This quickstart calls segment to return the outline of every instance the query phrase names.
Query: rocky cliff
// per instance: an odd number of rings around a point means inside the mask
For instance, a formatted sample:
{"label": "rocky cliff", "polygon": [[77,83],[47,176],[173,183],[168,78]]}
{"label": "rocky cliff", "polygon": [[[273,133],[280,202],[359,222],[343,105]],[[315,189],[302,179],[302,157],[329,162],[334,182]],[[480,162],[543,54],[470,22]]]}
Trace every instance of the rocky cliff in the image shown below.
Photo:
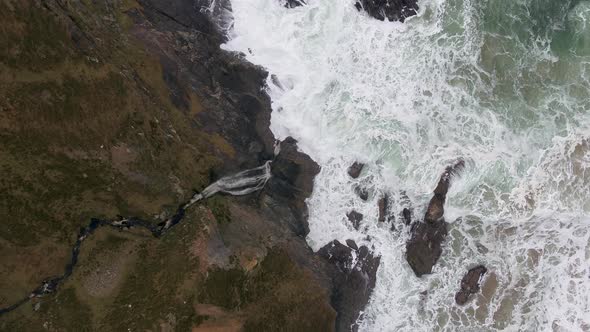
{"label": "rocky cliff", "polygon": [[197,1],[124,0],[120,1],[0,1],[0,86],[0,164],[2,168],[0,214],[4,222],[0,232],[0,307],[8,307],[28,294],[45,279],[62,274],[79,228],[88,224],[90,217],[136,216],[156,223],[172,215],[178,205],[219,177],[273,160],[273,176],[262,192],[242,197],[217,196],[188,211],[184,221],[159,240],[140,230],[120,231],[106,228],[97,230],[81,247],[77,265],[72,274],[55,292],[30,301],[0,317],[0,330],[213,330],[334,330],[337,315],[330,302],[332,281],[325,261],[310,250],[304,239],[307,227],[304,199],[310,194],[318,165],[298,151],[293,140],[283,143],[280,155],[274,156],[274,137],[269,130],[270,102],[263,90],[267,72],[244,61],[241,56],[219,50],[224,37]]}

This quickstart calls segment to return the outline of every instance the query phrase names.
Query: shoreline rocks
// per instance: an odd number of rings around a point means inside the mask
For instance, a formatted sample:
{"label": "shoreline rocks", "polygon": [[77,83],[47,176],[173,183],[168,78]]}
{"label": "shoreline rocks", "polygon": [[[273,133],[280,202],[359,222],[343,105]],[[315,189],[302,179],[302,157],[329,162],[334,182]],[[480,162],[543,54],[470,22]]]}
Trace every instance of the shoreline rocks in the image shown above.
{"label": "shoreline rocks", "polygon": [[410,225],[412,220],[412,213],[410,209],[406,208],[404,208],[402,212],[402,217],[403,215],[404,222],[406,226]]}
{"label": "shoreline rocks", "polygon": [[308,4],[303,0],[285,0],[284,2],[284,6],[287,8],[293,8],[305,5]]}
{"label": "shoreline rocks", "polygon": [[355,187],[355,192],[360,199],[364,201],[367,201],[369,197],[369,193],[367,189],[359,186]]}
{"label": "shoreline rocks", "polygon": [[352,211],[346,214],[346,215],[348,219],[356,230],[359,230],[360,226],[360,222],[362,221],[364,216],[360,213],[354,210],[352,210]]}
{"label": "shoreline rocks", "polygon": [[381,223],[386,221],[389,211],[389,196],[386,194],[378,200],[378,214],[379,216],[377,221]]}
{"label": "shoreline rocks", "polygon": [[[313,188],[313,181],[315,177],[320,171],[320,167],[308,156],[298,151],[297,145],[297,141],[290,136],[280,143],[280,151],[271,165],[271,171],[272,175],[263,191],[274,199],[290,209],[290,213],[286,213],[283,219],[287,221],[290,227],[297,236],[306,236],[309,232],[309,226],[307,221],[308,215],[308,209],[305,200],[311,195]],[[295,218],[290,218],[291,214]]]}
{"label": "shoreline rocks", "polygon": [[348,172],[349,176],[355,179],[359,177],[365,165],[365,164],[357,162],[355,162],[348,168]]}
{"label": "shoreline rocks", "polygon": [[447,224],[444,219],[444,206],[448,190],[450,186],[452,177],[459,174],[465,166],[464,161],[460,160],[452,165],[447,167],[441,175],[433,196],[430,202],[424,217],[424,221],[418,221],[412,226],[410,239],[406,245],[406,259],[416,276],[420,277],[425,274],[430,274],[434,265],[436,264],[442,253],[442,245],[447,235]]}
{"label": "shoreline rocks", "polygon": [[416,15],[419,8],[416,0],[361,0],[354,3],[358,11],[363,10],[368,13],[372,17],[382,21],[386,19],[389,21],[399,21],[403,23],[406,18]]}
{"label": "shoreline rocks", "polygon": [[[332,267],[331,274],[334,285],[334,292],[332,295],[332,304],[337,312],[336,325],[336,331],[357,331],[358,327],[355,322],[359,317],[361,312],[366,305],[375,286],[376,278],[376,273],[380,263],[380,256],[375,257],[366,246],[362,246],[356,250],[357,245],[351,240],[346,241],[349,246],[343,245],[339,241],[335,240],[318,250],[318,254],[326,260]],[[356,255],[356,261],[353,256],[353,251]]]}
{"label": "shoreline rocks", "polygon": [[447,223],[443,221],[435,223],[418,222],[413,225],[412,236],[406,245],[406,259],[416,276],[421,277],[422,275],[432,273],[432,269],[442,254],[442,246],[447,234]]}
{"label": "shoreline rocks", "polygon": [[455,300],[458,305],[463,305],[467,303],[471,295],[479,292],[480,288],[480,283],[483,277],[487,273],[487,269],[484,265],[479,265],[469,270],[466,274],[461,281],[461,289],[457,292],[455,296]]}

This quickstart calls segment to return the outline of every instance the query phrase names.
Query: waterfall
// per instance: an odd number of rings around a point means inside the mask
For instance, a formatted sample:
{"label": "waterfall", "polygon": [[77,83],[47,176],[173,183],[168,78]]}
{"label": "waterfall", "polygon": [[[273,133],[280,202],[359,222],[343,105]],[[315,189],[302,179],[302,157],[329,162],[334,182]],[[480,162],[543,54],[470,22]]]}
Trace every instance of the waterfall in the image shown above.
{"label": "waterfall", "polygon": [[64,269],[64,274],[46,279],[41,284],[26,297],[15,303],[5,308],[0,308],[0,316],[17,308],[31,299],[55,292],[64,281],[71,276],[77,264],[81,245],[88,238],[99,228],[103,226],[108,226],[123,230],[134,228],[141,228],[149,230],[155,238],[163,235],[171,228],[182,221],[188,208],[195,203],[219,193],[223,193],[235,196],[245,195],[262,189],[271,177],[271,161],[267,161],[261,166],[243,171],[235,174],[223,177],[207,187],[200,193],[195,194],[188,202],[181,205],[172,217],[155,225],[149,221],[134,217],[125,218],[121,217],[111,220],[105,220],[96,218],[92,218],[88,225],[80,230],[71,252],[71,257]]}
{"label": "waterfall", "polygon": [[229,176],[223,177],[207,187],[200,193],[195,194],[182,208],[186,208],[199,201],[218,193],[223,193],[235,196],[245,195],[262,189],[271,176],[271,161],[267,161],[261,166],[234,174]]}

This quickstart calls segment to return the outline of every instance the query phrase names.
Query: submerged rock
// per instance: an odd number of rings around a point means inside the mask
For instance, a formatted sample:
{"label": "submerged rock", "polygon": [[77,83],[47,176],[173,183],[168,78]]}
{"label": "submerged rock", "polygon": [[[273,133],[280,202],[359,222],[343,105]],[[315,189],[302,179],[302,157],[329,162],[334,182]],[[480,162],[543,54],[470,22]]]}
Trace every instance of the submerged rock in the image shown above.
{"label": "submerged rock", "polygon": [[358,186],[356,187],[355,188],[355,192],[361,200],[366,201],[368,200],[369,194],[368,190],[365,188],[363,188]]}
{"label": "submerged rock", "polygon": [[462,278],[461,283],[461,289],[457,292],[455,296],[455,300],[457,304],[461,305],[465,304],[468,300],[471,294],[479,293],[480,287],[480,281],[487,271],[487,268],[482,265],[480,265],[469,270],[466,275]]}
{"label": "submerged rock", "polygon": [[346,215],[348,219],[352,224],[355,229],[358,230],[360,226],[360,222],[362,221],[364,216],[360,213],[354,210],[352,210],[352,211],[346,214]]}
{"label": "submerged rock", "polygon": [[286,0],[282,2],[284,2],[284,6],[287,8],[293,8],[301,6],[306,5],[306,2],[302,0]]}
{"label": "submerged rock", "polygon": [[365,165],[366,164],[355,162],[348,168],[348,173],[351,177],[355,179],[359,177],[361,172]]}
{"label": "submerged rock", "polygon": [[[366,305],[375,286],[376,274],[380,261],[380,257],[375,257],[366,246],[362,246],[357,250],[342,244],[336,240],[319,249],[318,254],[334,267],[331,274],[334,286],[332,297],[332,304],[334,308],[338,313],[336,321],[336,331],[357,331],[356,321],[359,316],[361,311]],[[356,253],[356,260],[353,259],[353,252]]]}
{"label": "submerged rock", "polygon": [[367,12],[371,16],[379,20],[383,21],[386,19],[390,21],[397,21],[404,22],[405,19],[409,17],[417,14],[418,7],[417,0],[360,0],[355,3],[355,7],[360,11],[361,9]]}

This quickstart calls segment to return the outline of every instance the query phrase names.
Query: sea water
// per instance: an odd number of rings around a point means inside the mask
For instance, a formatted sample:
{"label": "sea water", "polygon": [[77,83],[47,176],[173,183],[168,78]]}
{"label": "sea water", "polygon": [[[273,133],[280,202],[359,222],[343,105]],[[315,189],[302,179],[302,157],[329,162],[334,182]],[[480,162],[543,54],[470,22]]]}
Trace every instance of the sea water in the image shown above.
{"label": "sea water", "polygon": [[[267,80],[273,108],[271,128],[277,138],[294,137],[302,150],[322,166],[308,204],[310,209],[308,242],[315,251],[332,240],[352,239],[371,248],[382,257],[373,294],[359,321],[361,331],[590,331],[590,2],[571,0],[419,0],[419,14],[403,23],[378,21],[355,9],[353,0],[309,0],[307,5],[287,10],[278,0],[232,0],[233,25],[228,25],[230,40],[222,48],[244,53],[249,61],[264,67],[276,78]],[[415,220],[421,218],[441,172],[459,157],[467,162],[463,176],[454,180],[448,196],[445,218],[451,224],[443,253],[432,274],[418,279],[410,269],[404,257],[408,231],[398,214],[411,204]],[[465,306],[456,306],[454,296],[467,269],[483,263],[489,271],[483,281],[482,291]],[[391,223],[378,223],[377,200],[388,193],[396,220]],[[356,160],[367,164],[358,180],[348,177],[346,170]],[[353,228],[345,214],[353,209],[365,215],[359,230]],[[357,186],[369,189],[370,197],[365,203],[354,193]]]}

